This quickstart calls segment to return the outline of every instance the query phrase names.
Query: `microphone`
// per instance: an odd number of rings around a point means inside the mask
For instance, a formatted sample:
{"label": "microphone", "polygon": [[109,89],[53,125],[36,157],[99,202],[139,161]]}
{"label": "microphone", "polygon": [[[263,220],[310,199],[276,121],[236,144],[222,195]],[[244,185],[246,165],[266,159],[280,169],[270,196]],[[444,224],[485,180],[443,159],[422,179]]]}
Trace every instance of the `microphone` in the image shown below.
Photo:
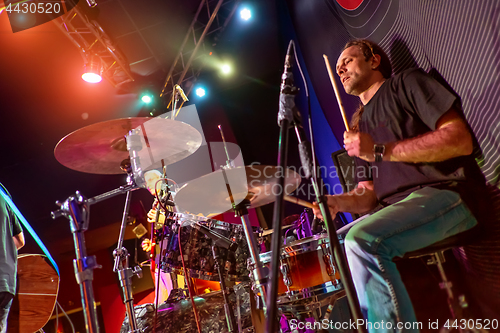
{"label": "microphone", "polygon": [[291,88],[293,84],[293,75],[292,70],[291,70],[294,57],[294,45],[293,40],[290,40],[288,47],[284,65],[284,71],[282,75],[282,80],[281,84],[280,93],[290,93],[287,88]]}
{"label": "microphone", "polygon": [[288,46],[287,53],[285,59],[284,70],[281,83],[280,90],[279,102],[278,123],[280,127],[283,120],[287,120],[291,124],[294,120],[294,114],[293,110],[295,106],[294,100],[294,96],[297,92],[297,88],[293,86],[293,76],[291,68],[294,57],[294,43],[291,39]]}
{"label": "microphone", "polygon": [[140,161],[139,152],[142,148],[141,137],[136,130],[131,130],[126,137],[127,149],[129,153],[133,176],[135,181],[138,186],[142,186],[146,184],[145,183],[143,172]]}
{"label": "microphone", "polygon": [[194,225],[195,229],[196,229],[204,234],[213,240],[213,245],[219,246],[229,250],[233,252],[237,250],[238,244],[232,241],[226,237],[216,232],[197,222],[195,222]]}
{"label": "microphone", "polygon": [[189,101],[183,90],[180,85],[176,84],[175,87],[175,88],[179,93],[181,97],[184,101],[185,102]]}

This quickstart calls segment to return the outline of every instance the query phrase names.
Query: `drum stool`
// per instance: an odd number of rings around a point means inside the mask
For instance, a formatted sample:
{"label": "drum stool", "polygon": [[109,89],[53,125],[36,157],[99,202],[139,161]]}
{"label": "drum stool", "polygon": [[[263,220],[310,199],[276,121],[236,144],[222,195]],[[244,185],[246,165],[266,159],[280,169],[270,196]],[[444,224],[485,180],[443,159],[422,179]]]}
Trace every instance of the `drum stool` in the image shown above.
{"label": "drum stool", "polygon": [[[411,258],[431,257],[427,261],[427,265],[436,265],[442,280],[440,283],[440,288],[446,291],[448,298],[447,299],[452,318],[459,321],[462,319],[468,320],[463,311],[469,306],[464,295],[456,296],[453,292],[453,284],[448,279],[442,264],[445,262],[444,252],[451,249],[468,245],[470,245],[480,240],[482,234],[482,230],[480,226],[475,226],[474,228],[449,237],[443,240],[424,248],[406,253],[402,258],[396,257],[394,261]],[[463,330],[459,328],[459,332],[463,332]]]}

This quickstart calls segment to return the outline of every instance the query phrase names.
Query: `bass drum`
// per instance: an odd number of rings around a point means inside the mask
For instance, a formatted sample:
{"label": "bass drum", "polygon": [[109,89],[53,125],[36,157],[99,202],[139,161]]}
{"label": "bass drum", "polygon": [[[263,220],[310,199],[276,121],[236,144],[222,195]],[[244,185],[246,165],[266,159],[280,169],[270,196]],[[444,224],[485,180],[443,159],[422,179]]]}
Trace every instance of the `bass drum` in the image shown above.
{"label": "bass drum", "polygon": [[[171,303],[165,303],[159,305],[157,316],[156,329],[153,331],[153,327],[155,312],[154,304],[144,304],[135,307],[135,312],[138,328],[141,332],[146,333],[152,332],[161,333],[179,332],[186,333],[198,333],[197,327],[190,298]],[[195,303],[200,319],[200,325],[202,333],[221,332],[228,332],[224,308],[223,294],[219,291],[214,292],[195,297]],[[238,291],[230,293],[229,297],[234,313],[237,332],[253,332],[249,288],[242,285],[233,286]],[[128,333],[130,329],[128,318],[126,316],[119,333]]]}

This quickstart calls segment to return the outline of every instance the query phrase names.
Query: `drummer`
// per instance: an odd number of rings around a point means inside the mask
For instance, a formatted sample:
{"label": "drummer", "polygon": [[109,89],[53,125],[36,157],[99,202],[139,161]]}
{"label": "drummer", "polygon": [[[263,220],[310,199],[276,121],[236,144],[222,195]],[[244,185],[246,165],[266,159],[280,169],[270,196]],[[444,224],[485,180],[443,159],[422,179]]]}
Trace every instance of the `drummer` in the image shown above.
{"label": "drummer", "polygon": [[[468,125],[460,113],[459,100],[443,86],[420,69],[410,69],[393,76],[390,60],[380,46],[368,40],[357,40],[347,43],[337,62],[337,72],[347,93],[360,97],[360,107],[353,117],[352,130],[344,133],[344,143],[347,154],[355,157],[357,169],[368,172],[357,171],[358,188],[347,194],[326,196],[326,202],[332,215],[340,211],[362,213],[378,208],[376,212],[353,227],[347,235],[345,242],[347,257],[362,310],[369,321],[392,323],[392,327],[396,327],[396,322],[417,323],[415,313],[408,294],[392,258],[428,246],[448,237],[471,228],[478,223],[471,210],[475,210],[474,199],[479,197],[485,181],[472,155],[473,141]],[[314,210],[317,217],[322,217],[317,205]],[[404,332],[418,332],[416,328]]]}

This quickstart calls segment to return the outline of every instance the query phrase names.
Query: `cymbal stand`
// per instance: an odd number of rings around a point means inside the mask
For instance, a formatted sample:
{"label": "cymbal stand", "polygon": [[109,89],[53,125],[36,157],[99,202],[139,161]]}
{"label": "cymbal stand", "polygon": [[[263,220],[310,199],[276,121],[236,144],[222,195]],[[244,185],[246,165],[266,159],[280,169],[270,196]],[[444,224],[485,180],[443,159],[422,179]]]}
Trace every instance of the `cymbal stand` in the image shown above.
{"label": "cymbal stand", "polygon": [[250,221],[248,215],[248,210],[247,208],[251,203],[246,199],[239,204],[235,206],[234,210],[236,214],[240,216],[242,223],[243,228],[246,238],[247,242],[250,252],[251,259],[254,264],[254,268],[251,272],[256,285],[260,293],[262,303],[261,301],[264,313],[267,314],[267,302],[266,287],[268,275],[269,273],[268,268],[263,265],[260,260],[259,252],[259,248],[256,240],[254,236]]}
{"label": "cymbal stand", "polygon": [[[124,300],[129,321],[130,332],[134,333],[140,331],[137,326],[133,303],[133,296],[131,278],[135,275],[142,279],[142,269],[138,266],[134,267],[133,269],[129,267],[129,254],[127,249],[123,245],[128,214],[129,212],[131,197],[131,190],[126,195],[125,205],[122,218],[122,222],[119,236],[117,244],[117,248],[113,251],[114,263],[113,271],[117,273],[118,275],[123,294]],[[131,168],[127,168],[128,176],[127,180],[129,184],[134,184],[134,177]]]}
{"label": "cymbal stand", "polygon": [[53,219],[60,217],[64,217],[68,219],[70,223],[70,228],[73,235],[76,257],[74,264],[75,278],[80,287],[81,299],[87,333],[99,333],[96,306],[92,284],[93,276],[93,269],[102,267],[96,263],[96,256],[87,256],[84,233],[88,229],[90,216],[89,209],[89,205],[102,201],[120,194],[128,193],[138,188],[135,184],[130,183],[127,185],[103,194],[87,199],[77,190],[74,195],[69,196],[64,202],[57,201],[56,204],[61,208],[50,213]]}
{"label": "cymbal stand", "polygon": [[228,327],[228,332],[235,332],[235,319],[233,309],[229,301],[229,293],[226,286],[225,282],[225,278],[223,274],[223,270],[220,263],[220,252],[218,248],[215,244],[216,242],[212,240],[212,252],[214,260],[214,264],[216,268],[219,275],[220,286],[222,293],[224,301],[224,307],[227,325]]}
{"label": "cymbal stand", "polygon": [[[330,243],[330,249],[338,266],[342,281],[346,291],[350,308],[354,321],[363,320],[362,314],[350,271],[338,239],[335,226],[331,215],[326,203],[326,199],[323,195],[318,182],[320,178],[314,169],[311,148],[309,143],[303,139],[305,136],[299,123],[300,119],[294,100],[297,89],[293,84],[293,77],[291,69],[291,63],[293,59],[292,49],[294,49],[292,40],[289,45],[285,62],[285,68],[282,78],[278,117],[278,122],[280,126],[280,137],[279,142],[278,165],[284,171],[287,164],[288,129],[293,126],[298,137],[300,158],[304,169],[305,177],[311,181],[320,209],[325,221]],[[276,332],[277,320],[277,297],[281,248],[281,233],[275,232],[272,237],[271,252],[271,277],[268,300],[268,306],[269,312],[267,317],[266,332],[271,333]],[[278,188],[282,189],[277,195],[273,213],[273,230],[280,230],[284,213],[284,188],[285,176],[283,171],[278,179]],[[361,333],[366,331],[363,325],[357,325],[357,330]]]}
{"label": "cymbal stand", "polygon": [[[235,214],[241,217],[243,228],[249,249],[251,258],[255,266],[253,270],[252,269],[253,278],[259,290],[262,301],[264,313],[266,313],[266,291],[265,284],[267,281],[267,268],[261,264],[259,254],[257,242],[254,236],[250,221],[248,217],[248,207],[251,203],[246,199],[245,199],[237,205],[235,204],[229,182],[225,170],[233,167],[228,155],[227,154],[228,159],[226,162],[226,166],[221,168],[222,174],[224,178],[229,197]],[[219,124],[219,129],[222,131]],[[225,139],[224,144],[225,146]]]}
{"label": "cymbal stand", "polygon": [[227,170],[235,167],[234,161],[230,159],[221,125],[218,126],[222,138],[227,159],[226,161],[226,165],[221,167],[222,174],[224,178],[229,197],[235,214],[241,217],[242,224],[245,235],[250,252],[251,258],[254,264],[254,269],[252,270],[253,278],[260,293],[264,313],[266,313],[266,291],[265,284],[267,281],[267,268],[261,264],[259,254],[259,248],[255,239],[249,218],[248,217],[248,210],[247,208],[250,204],[247,198],[237,205],[235,204],[229,182],[225,170]]}

